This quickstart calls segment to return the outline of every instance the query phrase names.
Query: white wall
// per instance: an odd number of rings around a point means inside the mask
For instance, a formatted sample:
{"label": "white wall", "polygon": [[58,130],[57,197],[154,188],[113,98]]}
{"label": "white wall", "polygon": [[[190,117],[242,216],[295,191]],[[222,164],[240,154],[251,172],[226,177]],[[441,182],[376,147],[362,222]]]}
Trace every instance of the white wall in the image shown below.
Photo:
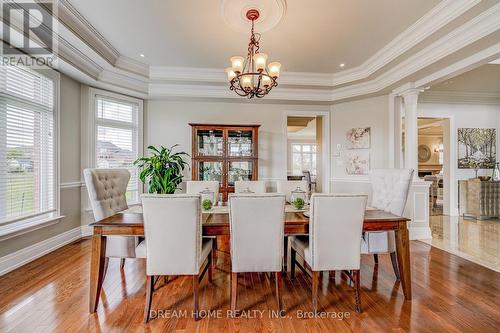
{"label": "white wall", "polygon": [[[450,190],[450,201],[452,204],[451,215],[458,215],[458,180],[472,178],[475,174],[473,170],[469,169],[458,169],[457,156],[457,132],[458,128],[497,128],[497,162],[500,158],[500,105],[461,104],[437,103],[427,103],[423,102],[418,104],[418,117],[425,117],[446,118],[450,118],[450,147],[452,159],[452,184]],[[490,175],[491,170],[481,170],[479,174]]]}
{"label": "white wall", "polygon": [[376,97],[333,105],[331,109],[331,126],[332,130],[331,139],[331,153],[332,157],[331,166],[331,190],[334,192],[360,192],[369,193],[370,187],[367,176],[363,175],[347,175],[345,168],[344,156],[346,140],[346,133],[349,129],[357,127],[371,127],[370,168],[389,168],[389,100],[387,95]]}
{"label": "white wall", "polygon": [[[148,100],[145,109],[144,131],[145,135],[144,142],[145,146],[152,145],[159,145],[170,146],[174,144],[180,144],[179,149],[191,153],[191,128],[188,123],[251,124],[260,124],[259,135],[259,179],[286,179],[286,166],[285,153],[286,145],[284,141],[286,137],[285,126],[286,117],[284,117],[285,112],[300,112],[305,114],[316,111],[329,111],[330,106],[310,105],[265,104],[260,101],[253,102],[176,101],[166,100]],[[191,179],[190,171],[185,171],[186,179]]]}

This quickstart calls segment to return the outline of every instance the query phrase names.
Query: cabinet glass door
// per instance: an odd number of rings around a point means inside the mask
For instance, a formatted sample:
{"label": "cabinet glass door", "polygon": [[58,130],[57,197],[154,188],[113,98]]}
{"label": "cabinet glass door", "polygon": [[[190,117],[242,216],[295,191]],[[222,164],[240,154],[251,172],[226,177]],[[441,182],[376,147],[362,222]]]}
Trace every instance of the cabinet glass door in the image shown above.
{"label": "cabinet glass door", "polygon": [[223,172],[222,170],[223,166],[222,162],[218,161],[213,162],[209,161],[198,161],[198,179],[205,181],[218,181],[222,185],[222,176]]}
{"label": "cabinet glass door", "polygon": [[234,181],[245,181],[253,179],[253,161],[232,161],[228,163],[228,186],[234,186]]}
{"label": "cabinet glass door", "polygon": [[227,141],[228,148],[228,156],[233,157],[249,157],[253,156],[253,130],[228,130],[228,143]]}
{"label": "cabinet glass door", "polygon": [[208,130],[198,129],[196,133],[197,147],[197,156],[223,156],[224,152],[223,150],[224,148],[223,130]]}

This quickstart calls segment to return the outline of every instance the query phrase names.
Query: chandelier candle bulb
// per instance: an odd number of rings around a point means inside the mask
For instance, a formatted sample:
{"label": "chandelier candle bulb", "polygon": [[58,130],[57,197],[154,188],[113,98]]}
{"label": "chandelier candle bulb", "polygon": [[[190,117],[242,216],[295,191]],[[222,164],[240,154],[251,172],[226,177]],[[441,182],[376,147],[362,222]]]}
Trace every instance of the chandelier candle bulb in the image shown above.
{"label": "chandelier candle bulb", "polygon": [[228,67],[227,69],[226,67],[227,78],[228,76],[228,81],[232,81],[237,75],[234,71],[232,67]]}
{"label": "chandelier candle bulb", "polygon": [[250,89],[254,88],[253,87],[252,77],[248,76],[245,76],[241,78],[241,85],[245,90]]}
{"label": "chandelier candle bulb", "polygon": [[255,66],[257,71],[260,72],[264,71],[266,67],[266,63],[267,61],[268,55],[264,53],[257,53],[255,56],[254,61],[255,59]]}
{"label": "chandelier candle bulb", "polygon": [[271,85],[271,78],[268,76],[264,76],[266,75],[262,76],[262,85],[267,88],[268,87]]}
{"label": "chandelier candle bulb", "polygon": [[230,59],[234,73],[239,74],[243,71],[244,59],[243,57],[239,56],[234,56],[230,58]]}
{"label": "chandelier candle bulb", "polygon": [[280,74],[281,64],[278,62],[273,62],[269,64],[269,75],[274,78],[278,78]]}

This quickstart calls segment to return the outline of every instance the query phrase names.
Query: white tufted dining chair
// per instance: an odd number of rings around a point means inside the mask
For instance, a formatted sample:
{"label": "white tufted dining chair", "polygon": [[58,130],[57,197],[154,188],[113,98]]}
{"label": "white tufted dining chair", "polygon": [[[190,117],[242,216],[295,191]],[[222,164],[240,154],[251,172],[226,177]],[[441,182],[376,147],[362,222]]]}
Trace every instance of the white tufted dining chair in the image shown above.
{"label": "white tufted dining chair", "polygon": [[266,193],[266,185],[265,181],[235,181],[235,193],[244,193],[247,189],[256,194],[261,194]]}
{"label": "white tufted dining chair", "polygon": [[291,277],[295,278],[295,266],[297,262],[296,257],[298,253],[305,263],[303,270],[308,269],[312,271],[312,295],[313,311],[317,312],[319,275],[321,271],[351,270],[349,276],[354,283],[356,296],[356,311],[361,312],[360,287],[360,258],[361,254],[360,247],[363,224],[367,200],[367,195],[345,194],[312,194],[311,201],[309,232],[309,236],[296,236],[290,237],[291,245]]}
{"label": "white tufted dining chair", "polygon": [[291,200],[290,199],[292,191],[294,191],[298,188],[307,193],[309,193],[308,190],[308,184],[306,180],[298,180],[294,181],[284,180],[277,180],[276,183],[277,189],[277,193],[280,193],[285,194],[287,202]]}
{"label": "white tufted dining chair", "polygon": [[[128,209],[126,198],[126,193],[130,175],[129,171],[125,169],[85,169],[83,173],[95,221],[99,221],[115,214],[121,211]],[[121,258],[121,262],[120,267],[123,268],[125,262],[125,258],[136,258],[135,249],[138,242],[137,237],[119,236],[107,236],[106,250],[105,273],[107,269],[109,258]]]}
{"label": "white tufted dining chair", "polygon": [[281,275],[283,260],[284,218],[285,206],[285,196],[281,194],[270,194],[230,194],[229,199],[231,270],[231,310],[236,311],[238,273],[251,272],[274,272],[277,302],[280,311],[282,307],[280,290],[281,288]]}
{"label": "white tufted dining chair", "polygon": [[194,305],[194,313],[195,319],[199,319],[199,310],[198,291],[199,283],[208,269],[208,279],[212,281],[212,260],[211,256],[212,240],[202,238],[201,207],[201,195],[197,194],[143,194],[142,199],[145,239],[138,247],[145,249],[146,259],[147,290],[144,314],[144,322],[148,322],[154,289],[155,276],[184,275],[191,275],[193,283]]}
{"label": "white tufted dining chair", "polygon": [[198,194],[208,188],[210,191],[214,193],[215,199],[213,204],[216,205],[218,201],[219,193],[219,182],[217,181],[186,181],[186,193],[189,194]]}
{"label": "white tufted dining chair", "polygon": [[[399,216],[403,215],[413,175],[413,169],[373,169],[370,174],[370,180],[372,188],[372,201],[370,206]],[[363,237],[361,247],[363,253],[373,254],[375,262],[378,265],[378,254],[390,253],[391,260],[394,272],[398,280],[400,279],[396,256],[395,236],[394,231],[383,232],[366,232]]]}

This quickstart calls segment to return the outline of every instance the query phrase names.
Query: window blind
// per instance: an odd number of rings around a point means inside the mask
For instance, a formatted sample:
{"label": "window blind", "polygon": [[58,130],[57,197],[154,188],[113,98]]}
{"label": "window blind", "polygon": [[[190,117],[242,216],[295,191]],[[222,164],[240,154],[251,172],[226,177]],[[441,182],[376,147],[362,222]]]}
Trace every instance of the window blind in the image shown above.
{"label": "window blind", "polygon": [[54,83],[51,79],[37,72],[23,68],[11,66],[0,66],[0,224],[48,213],[56,210],[56,180],[54,123],[55,125]]}
{"label": "window blind", "polygon": [[95,131],[96,135],[95,155],[96,159],[96,167],[101,168],[121,168],[128,169],[132,175],[127,189],[127,200],[130,204],[139,202],[139,184],[137,168],[132,164],[138,157],[138,135],[139,105],[130,101],[118,99],[100,95],[96,95],[96,113],[95,118],[96,127]]}

